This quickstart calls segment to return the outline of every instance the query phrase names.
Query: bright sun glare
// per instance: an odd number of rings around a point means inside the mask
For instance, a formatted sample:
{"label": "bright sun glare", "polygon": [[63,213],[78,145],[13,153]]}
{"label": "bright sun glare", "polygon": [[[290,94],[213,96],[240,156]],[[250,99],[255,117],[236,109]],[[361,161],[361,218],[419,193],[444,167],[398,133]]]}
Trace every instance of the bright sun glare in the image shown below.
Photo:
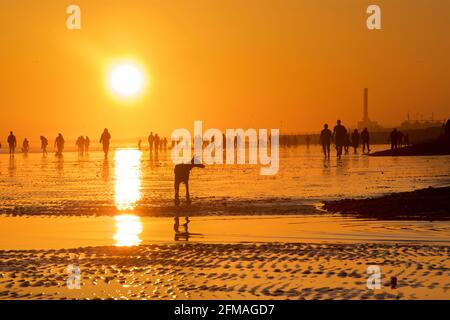
{"label": "bright sun glare", "polygon": [[129,96],[134,95],[138,93],[142,90],[144,82],[144,76],[142,70],[138,66],[130,64],[119,64],[113,68],[109,78],[111,87],[113,91],[122,96]]}

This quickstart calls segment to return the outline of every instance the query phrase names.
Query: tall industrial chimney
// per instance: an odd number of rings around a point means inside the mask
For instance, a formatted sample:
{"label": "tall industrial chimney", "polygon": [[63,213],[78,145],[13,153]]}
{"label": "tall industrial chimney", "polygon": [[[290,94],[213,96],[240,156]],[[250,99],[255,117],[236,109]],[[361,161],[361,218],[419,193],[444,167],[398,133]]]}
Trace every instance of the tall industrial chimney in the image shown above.
{"label": "tall industrial chimney", "polygon": [[364,96],[363,113],[363,122],[368,123],[369,119],[368,114],[368,88],[364,88]]}

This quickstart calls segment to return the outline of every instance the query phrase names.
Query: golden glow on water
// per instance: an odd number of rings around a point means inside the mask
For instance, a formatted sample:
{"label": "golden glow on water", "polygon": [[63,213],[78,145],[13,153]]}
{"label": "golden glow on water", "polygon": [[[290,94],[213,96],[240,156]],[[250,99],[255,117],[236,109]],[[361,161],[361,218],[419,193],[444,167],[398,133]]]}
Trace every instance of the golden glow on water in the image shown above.
{"label": "golden glow on water", "polygon": [[[135,209],[137,203],[141,198],[141,173],[140,160],[142,153],[137,150],[117,150],[115,153],[115,205],[119,211],[131,211]],[[139,237],[143,229],[141,221],[138,216],[131,214],[123,214],[115,216],[116,232],[113,238],[116,246],[130,246],[139,245],[142,241]]]}
{"label": "golden glow on water", "polygon": [[121,211],[128,210],[134,210],[137,202],[141,199],[141,174],[140,159],[142,154],[141,151],[135,150],[117,150],[115,153],[115,202],[117,209]]}
{"label": "golden glow on water", "polygon": [[139,237],[143,229],[141,221],[139,217],[135,215],[130,215],[127,214],[123,215],[119,215],[115,216],[116,229],[116,233],[113,238],[116,242],[115,243],[116,246],[135,246],[140,244],[142,240]]}

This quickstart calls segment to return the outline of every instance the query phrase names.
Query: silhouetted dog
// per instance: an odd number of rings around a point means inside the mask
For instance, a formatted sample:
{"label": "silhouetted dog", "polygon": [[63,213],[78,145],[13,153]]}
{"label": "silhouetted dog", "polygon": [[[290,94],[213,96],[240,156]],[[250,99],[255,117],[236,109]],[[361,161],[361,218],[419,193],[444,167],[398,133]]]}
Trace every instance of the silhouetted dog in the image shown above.
{"label": "silhouetted dog", "polygon": [[187,204],[191,203],[190,199],[189,188],[189,181],[190,171],[195,167],[203,168],[206,167],[202,164],[196,164],[195,165],[194,160],[193,158],[190,164],[178,164],[176,165],[174,170],[175,178],[175,182],[174,186],[175,190],[175,205],[179,206],[179,187],[180,183],[184,183],[186,187],[186,198]]}

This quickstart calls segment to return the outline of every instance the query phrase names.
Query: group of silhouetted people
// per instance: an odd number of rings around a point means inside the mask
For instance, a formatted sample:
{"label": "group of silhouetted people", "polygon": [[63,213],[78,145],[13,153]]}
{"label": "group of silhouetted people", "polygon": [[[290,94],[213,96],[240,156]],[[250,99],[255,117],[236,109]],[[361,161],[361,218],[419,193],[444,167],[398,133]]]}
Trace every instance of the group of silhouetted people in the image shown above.
{"label": "group of silhouetted people", "polygon": [[348,154],[350,147],[353,147],[354,153],[358,153],[358,149],[362,144],[363,153],[368,152],[370,152],[370,135],[366,127],[360,134],[357,128],[352,132],[346,129],[344,125],[342,125],[341,120],[337,120],[337,123],[333,129],[333,131],[330,130],[328,124],[324,124],[324,127],[320,134],[319,138],[319,142],[322,146],[324,155],[325,158],[329,159],[330,155],[331,143],[334,142],[336,149],[336,154],[339,160],[344,152]]}
{"label": "group of silhouetted people", "polygon": [[[160,138],[160,137],[156,132],[154,135],[152,131],[148,137],[149,148],[149,152],[151,153],[155,152],[156,155],[160,150],[166,150],[167,148],[167,142],[168,144],[167,138]],[[140,142],[139,145],[140,147]]]}
{"label": "group of silhouetted people", "polygon": [[88,153],[89,152],[90,140],[88,136],[84,137],[83,136],[79,136],[77,139],[75,144],[76,144],[78,151],[79,155],[81,155],[81,156]]}
{"label": "group of silhouetted people", "polygon": [[391,149],[396,149],[405,145],[409,145],[409,135],[407,134],[403,134],[401,131],[394,128],[391,132],[389,136],[389,138],[391,145]]}
{"label": "group of silhouetted people", "polygon": [[[78,149],[79,154],[82,155],[89,151],[90,141],[89,137],[79,136],[76,141],[76,145]],[[100,138],[100,142],[103,146],[103,150],[105,155],[105,159],[108,159],[109,148],[111,136],[106,128],[105,128]],[[54,141],[54,147],[56,150],[55,156],[62,157],[63,152],[65,144],[65,140],[62,134],[60,132]],[[15,136],[12,131],[11,131],[7,139],[9,150],[10,157],[13,158],[15,153],[15,150],[17,146],[17,140]],[[40,136],[41,148],[43,156],[47,156],[47,149],[49,142],[47,138],[43,136]],[[29,140],[25,138],[22,145],[22,151],[25,155],[29,152],[30,146]],[[1,149],[1,143],[0,146]]]}
{"label": "group of silhouetted people", "polygon": [[[9,149],[9,154],[11,158],[13,158],[15,154],[15,150],[17,147],[17,140],[15,136],[11,130],[10,133],[7,139],[7,141]],[[25,138],[22,145],[22,152],[25,154],[27,154],[29,150],[29,142],[27,138]],[[1,149],[1,145],[0,143],[0,147]]]}

